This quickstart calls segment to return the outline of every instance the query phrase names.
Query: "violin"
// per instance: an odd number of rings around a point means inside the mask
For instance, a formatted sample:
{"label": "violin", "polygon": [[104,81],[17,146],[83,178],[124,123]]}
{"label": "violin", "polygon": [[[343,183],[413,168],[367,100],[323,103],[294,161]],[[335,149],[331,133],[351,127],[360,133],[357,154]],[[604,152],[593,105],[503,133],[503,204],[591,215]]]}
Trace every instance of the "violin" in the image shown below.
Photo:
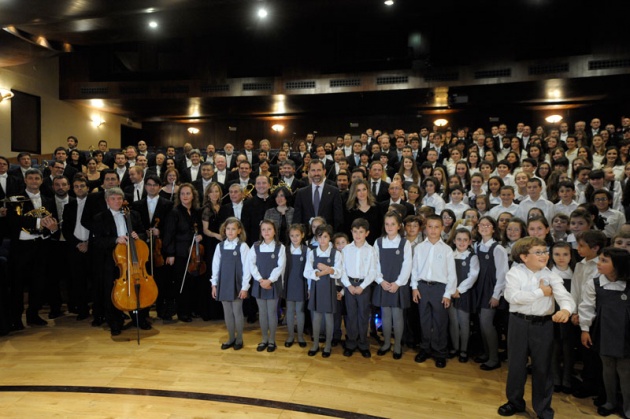
{"label": "violin", "polygon": [[120,276],[115,282],[112,291],[112,301],[115,307],[122,311],[129,311],[138,310],[149,307],[156,301],[158,293],[157,286],[152,276],[147,273],[146,268],[146,262],[148,261],[149,251],[147,244],[143,241],[139,239],[134,239],[131,237],[132,227],[129,207],[126,204],[121,210],[124,214],[129,238],[127,244],[118,244],[114,250],[113,254],[114,260],[119,269]]}
{"label": "violin", "polygon": [[[205,274],[206,270],[206,264],[204,260],[204,248],[196,239],[191,249],[191,253],[189,262],[187,270],[192,276],[197,276]],[[196,222],[194,225],[194,235],[197,236],[198,234],[198,226]]]}
{"label": "violin", "polygon": [[[162,254],[162,240],[159,236],[155,237],[150,232],[150,240],[152,252],[153,267],[161,267],[165,264],[164,258]],[[157,228],[160,221],[160,218],[155,218],[154,228]]]}

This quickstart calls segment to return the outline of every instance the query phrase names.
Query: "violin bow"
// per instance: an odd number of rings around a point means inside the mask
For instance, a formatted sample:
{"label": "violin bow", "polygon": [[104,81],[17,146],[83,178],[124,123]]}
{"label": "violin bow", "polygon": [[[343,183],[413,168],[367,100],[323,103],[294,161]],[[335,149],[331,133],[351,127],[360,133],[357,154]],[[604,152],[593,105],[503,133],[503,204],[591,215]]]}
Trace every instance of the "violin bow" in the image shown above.
{"label": "violin bow", "polygon": [[193,235],[193,237],[190,248],[187,262],[186,263],[183,277],[182,284],[180,288],[180,294],[183,292],[186,276],[188,268],[188,265],[190,261],[193,249],[195,245],[196,235]]}

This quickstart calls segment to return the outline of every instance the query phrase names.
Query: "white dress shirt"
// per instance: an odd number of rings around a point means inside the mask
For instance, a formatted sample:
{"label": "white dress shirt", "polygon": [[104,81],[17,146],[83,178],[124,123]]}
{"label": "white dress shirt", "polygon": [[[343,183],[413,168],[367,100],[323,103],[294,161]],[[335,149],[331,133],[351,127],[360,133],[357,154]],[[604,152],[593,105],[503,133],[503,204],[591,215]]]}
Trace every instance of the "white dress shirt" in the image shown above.
{"label": "white dress shirt", "polygon": [[[470,290],[476,282],[480,271],[480,267],[479,260],[477,255],[473,255],[470,259],[470,263],[468,275],[457,287],[457,291],[462,294]],[[455,249],[454,254],[454,260],[464,260],[468,257],[471,252],[467,250],[462,253]]]}
{"label": "white dress shirt", "polygon": [[582,293],[586,283],[594,278],[598,275],[597,264],[599,260],[599,256],[589,260],[584,259],[576,264],[575,266],[573,278],[571,284],[571,295],[574,300],[576,307],[580,305],[582,301]]}
{"label": "white dress shirt", "polygon": [[[506,249],[500,244],[495,247],[492,256],[494,260],[496,282],[492,297],[498,300],[504,293],[506,277],[509,267],[509,258]],[[494,238],[484,242],[481,240],[476,244],[476,249],[487,253],[495,242]]]}
{"label": "white dress shirt", "polygon": [[[320,270],[313,267],[315,251],[318,257],[329,257],[331,253],[331,249],[334,248],[330,242],[328,248],[323,252],[319,246],[313,250],[309,249],[307,253],[307,259],[304,271],[304,277],[307,278],[308,288],[310,290],[311,281],[317,281],[321,278],[316,276],[316,273]],[[340,279],[344,270],[343,257],[341,252],[337,251],[333,265],[327,265],[332,267],[334,272],[330,276],[331,279]]]}
{"label": "white dress shirt", "polygon": [[426,195],[422,200],[422,205],[433,207],[435,211],[435,214],[440,215],[444,208],[446,204],[443,198],[439,194],[435,193],[431,195]]}
{"label": "white dress shirt", "polygon": [[427,238],[420,244],[414,250],[411,278],[411,288],[415,290],[418,286],[419,281],[423,280],[433,282],[440,282],[446,285],[443,297],[449,299],[455,293],[457,285],[457,277],[455,264],[453,250],[440,239],[434,244]]}
{"label": "white dress shirt", "polygon": [[232,203],[233,211],[234,211],[234,215],[237,219],[241,220],[241,215],[243,207],[243,201],[239,202],[241,203],[235,204],[237,203]]}
{"label": "white dress shirt", "polygon": [[[554,299],[561,309],[567,310],[570,314],[574,311],[576,306],[574,300],[564,286],[562,278],[545,267],[545,268],[535,273],[527,268],[523,262],[515,265],[508,271],[506,279],[505,299],[510,303],[509,311],[515,313],[520,313],[525,315],[544,316],[554,314],[555,306]],[[540,286],[540,279],[553,288],[553,294],[550,296],[545,296]]]}
{"label": "white dress shirt", "polygon": [[74,231],[74,236],[83,243],[89,240],[89,231],[81,224],[81,220],[86,201],[86,197],[82,198],[77,198],[77,213]]}
{"label": "white dress shirt", "polygon": [[374,247],[365,242],[361,247],[357,247],[353,242],[344,247],[342,251],[344,263],[344,270],[341,279],[341,281],[346,288],[354,284],[350,282],[349,277],[363,280],[360,285],[361,288],[365,289],[375,280],[377,271],[376,254]]}
{"label": "white dress shirt", "polygon": [[[590,279],[585,284],[582,294],[582,300],[579,305],[578,309],[579,317],[580,330],[588,332],[596,316],[596,292],[594,279]],[[624,291],[627,286],[627,281],[611,281],[604,275],[599,275],[600,286],[607,290],[618,291]],[[623,322],[623,319],[618,319],[622,322]]]}

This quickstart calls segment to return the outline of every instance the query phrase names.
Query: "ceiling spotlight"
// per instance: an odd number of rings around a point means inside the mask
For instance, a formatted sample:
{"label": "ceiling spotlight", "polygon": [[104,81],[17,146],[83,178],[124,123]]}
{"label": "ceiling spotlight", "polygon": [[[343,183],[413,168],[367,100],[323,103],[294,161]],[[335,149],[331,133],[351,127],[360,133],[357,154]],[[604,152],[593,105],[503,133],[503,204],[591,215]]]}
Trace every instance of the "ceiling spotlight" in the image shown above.
{"label": "ceiling spotlight", "polygon": [[150,28],[155,29],[158,27],[158,23],[155,21],[150,21],[148,25],[149,25]]}
{"label": "ceiling spotlight", "polygon": [[388,6],[392,6],[394,3],[394,1],[392,0],[385,0],[384,3],[384,4]]}
{"label": "ceiling spotlight", "polygon": [[284,129],[285,127],[283,125],[279,124],[276,124],[271,127],[275,132],[281,133]]}
{"label": "ceiling spotlight", "polygon": [[434,121],[434,125],[439,126],[437,127],[442,127],[447,125],[448,124],[448,120],[444,119],[438,119]]}
{"label": "ceiling spotlight", "polygon": [[266,9],[264,8],[260,8],[257,13],[259,18],[263,19],[267,17],[268,13]]}
{"label": "ceiling spotlight", "polygon": [[197,128],[193,127],[189,127],[187,130],[189,133],[195,135],[199,133],[201,131]]}
{"label": "ceiling spotlight", "polygon": [[563,118],[562,116],[558,115],[551,115],[545,118],[545,119],[547,122],[555,124],[556,123],[560,122]]}

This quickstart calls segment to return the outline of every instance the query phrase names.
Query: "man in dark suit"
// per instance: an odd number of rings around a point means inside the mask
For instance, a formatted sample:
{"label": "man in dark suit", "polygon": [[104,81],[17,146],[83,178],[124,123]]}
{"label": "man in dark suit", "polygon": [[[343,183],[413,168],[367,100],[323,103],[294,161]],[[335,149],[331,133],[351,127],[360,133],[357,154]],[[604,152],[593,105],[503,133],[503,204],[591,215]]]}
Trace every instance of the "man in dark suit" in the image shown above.
{"label": "man in dark suit", "polygon": [[10,294],[10,306],[9,311],[10,329],[15,331],[25,329],[21,319],[24,311],[24,289],[28,286],[28,309],[26,313],[27,324],[34,326],[44,326],[48,323],[38,315],[46,300],[47,266],[47,257],[49,253],[49,239],[51,235],[56,233],[59,228],[57,221],[50,215],[41,217],[28,215],[31,210],[44,208],[49,209],[55,205],[53,200],[40,194],[40,188],[43,179],[40,171],[36,169],[30,169],[25,175],[25,193],[28,200],[21,205],[21,211],[11,210],[7,212],[8,222],[11,229],[11,240],[9,261],[11,273],[9,286]]}
{"label": "man in dark suit", "polygon": [[51,198],[55,196],[53,185],[53,179],[58,176],[63,176],[65,170],[63,162],[59,161],[55,161],[49,168],[49,174],[44,176],[42,184],[40,188],[42,195]]}
{"label": "man in dark suit", "polygon": [[415,209],[413,205],[403,200],[404,196],[404,190],[401,182],[396,180],[391,182],[389,186],[388,191],[390,195],[390,199],[384,201],[378,202],[381,209],[381,214],[386,214],[388,209],[391,204],[399,204],[404,206],[406,210],[406,214],[404,214],[402,218],[408,215],[415,215]]}
{"label": "man in dark suit", "polygon": [[214,155],[215,171],[212,180],[220,184],[222,188],[223,194],[227,193],[227,183],[229,179],[229,173],[230,173],[227,169],[227,165],[226,161],[225,156],[218,154]]}
{"label": "man in dark suit", "polygon": [[189,152],[188,156],[190,160],[191,164],[189,167],[184,168],[181,172],[181,178],[182,182],[186,182],[191,183],[195,181],[201,177],[200,168],[201,170],[201,153],[199,149],[194,149]]}
{"label": "man in dark suit", "polygon": [[247,138],[244,142],[244,148],[243,153],[246,155],[247,159],[253,167],[255,165],[259,163],[259,158],[255,150],[254,149],[254,144],[253,140]]}
{"label": "man in dark suit", "polygon": [[229,186],[229,196],[230,202],[222,205],[219,212],[219,220],[221,224],[230,217],[235,217],[240,220],[242,219],[243,201],[243,189],[237,182]]}
{"label": "man in dark suit", "polygon": [[374,161],[370,164],[369,171],[369,177],[370,187],[376,201],[377,202],[381,202],[389,199],[390,197],[388,190],[390,184],[382,180],[383,176],[383,164],[379,161]]}
{"label": "man in dark suit", "polygon": [[301,188],[307,185],[306,182],[295,177],[296,163],[289,159],[287,159],[280,168],[280,181],[284,182],[290,189],[293,195],[295,195],[296,191]]}
{"label": "man in dark suit", "polygon": [[138,166],[134,166],[128,169],[129,178],[131,182],[131,185],[129,185],[124,188],[125,198],[129,203],[139,201],[145,198],[147,193],[144,187],[144,172],[142,167]]}
{"label": "man in dark suit", "polygon": [[31,154],[27,152],[22,152],[18,154],[17,158],[19,166],[15,168],[8,171],[8,175],[19,178],[23,185],[24,181],[24,175],[27,170],[31,168],[32,162],[31,158]]}
{"label": "man in dark suit", "polygon": [[[0,199],[7,199],[14,196],[23,195],[24,193],[24,183],[20,178],[9,175],[7,171],[10,166],[9,160],[7,158],[0,156]],[[13,204],[8,204],[4,205],[0,205],[0,240],[5,237],[8,237],[8,224],[6,216],[8,211],[13,207]],[[3,286],[1,283],[0,287]]]}
{"label": "man in dark suit", "polygon": [[[65,176],[69,179],[73,179],[78,170],[71,166],[67,164],[67,156],[68,158],[67,150],[63,147],[57,147],[53,154],[55,161],[59,161],[64,165],[64,169],[63,174]],[[44,177],[49,176],[51,172],[50,168],[45,168],[43,175]]]}
{"label": "man in dark suit", "polygon": [[78,139],[74,136],[68,136],[67,139],[67,146],[66,152],[67,156],[70,156],[72,151],[76,150],[79,154],[79,163],[85,166],[87,159],[86,153],[79,150],[78,147]]}
{"label": "man in dark suit", "polygon": [[105,197],[108,208],[94,216],[92,235],[89,246],[94,247],[96,258],[95,262],[98,276],[95,278],[97,294],[100,298],[102,304],[105,308],[106,318],[111,330],[111,336],[120,335],[123,324],[123,314],[114,305],[112,301],[112,291],[118,272],[112,254],[118,244],[127,244],[129,239],[146,239],[146,235],[143,230],[141,216],[135,211],[130,211],[129,214],[132,231],[128,234],[126,218],[121,212],[124,196],[123,191],[119,188],[110,188],[105,193]]}
{"label": "man in dark suit", "polygon": [[248,187],[248,185],[255,185],[255,180],[250,177],[252,172],[251,166],[247,160],[244,160],[239,163],[237,172],[231,172],[236,174],[236,176],[229,176],[230,180],[228,181],[226,185],[228,189],[233,184],[239,184],[244,189]]}
{"label": "man in dark suit", "polygon": [[[164,229],[167,218],[173,207],[173,202],[159,196],[160,186],[160,179],[155,175],[148,175],[145,179],[144,185],[146,190],[146,197],[132,204],[132,209],[139,213],[142,221],[143,231],[149,231],[153,236],[153,243],[162,235],[161,233]],[[149,260],[148,272],[152,274],[159,290],[163,290],[163,292],[159,292],[156,306],[158,317],[165,318],[166,301],[163,297],[164,293],[168,286],[167,281],[169,280],[166,269],[162,266],[161,267],[155,266],[155,260],[152,266]],[[152,328],[147,319],[149,308],[145,308],[140,315],[140,328],[147,330]],[[132,316],[132,324],[135,324],[135,320]],[[151,245],[150,240],[147,244]]]}
{"label": "man in dark suit", "polygon": [[237,167],[237,155],[234,150],[234,146],[230,143],[225,143],[224,147],[222,152],[220,152],[226,159],[226,166],[229,171],[231,171],[235,168]]}
{"label": "man in dark suit", "polygon": [[197,178],[192,184],[194,186],[198,193],[200,204],[203,204],[205,189],[213,182],[214,170],[214,165],[209,162],[203,162],[200,166],[200,174]]}
{"label": "man in dark suit", "polygon": [[193,146],[189,143],[185,143],[183,147],[182,153],[175,158],[176,162],[176,167],[180,173],[181,173],[192,164],[188,154],[193,150]]}
{"label": "man in dark suit", "polygon": [[65,205],[63,212],[62,234],[68,244],[68,265],[69,269],[68,294],[68,308],[71,313],[77,314],[77,320],[85,320],[89,315],[88,301],[90,301],[88,291],[91,287],[90,260],[88,251],[89,231],[81,223],[81,217],[85,208],[88,192],[86,177],[74,177],[73,188],[76,198]]}
{"label": "man in dark suit", "polygon": [[150,166],[154,166],[156,163],[156,157],[155,153],[152,153],[148,151],[148,147],[146,142],[144,140],[140,140],[137,145],[138,155],[139,156],[141,155],[146,157],[147,159],[147,165]]}
{"label": "man in dark suit", "polygon": [[103,164],[107,165],[108,167],[113,168],[114,166],[115,155],[111,152],[108,149],[108,145],[107,141],[101,139],[98,143],[98,150],[100,150],[103,154]]}
{"label": "man in dark suit", "polygon": [[294,221],[309,226],[310,219],[316,216],[321,216],[337,231],[343,222],[343,207],[338,189],[325,183],[326,170],[323,163],[319,160],[313,160],[309,167],[309,178],[311,182],[311,186],[302,188],[295,194],[294,213]]}
{"label": "man in dark suit", "polygon": [[[123,152],[117,152],[115,158],[114,169],[118,175],[120,181],[119,185],[123,190],[132,183],[129,177],[129,167],[127,163],[127,155]],[[107,171],[102,171],[101,173],[102,175]]]}
{"label": "man in dark suit", "polygon": [[362,144],[360,140],[357,140],[353,142],[352,147],[353,153],[349,156],[346,157],[349,166],[349,170],[351,170],[355,167],[357,167],[360,163],[360,154],[363,149],[362,148]]}
{"label": "man in dark suit", "polygon": [[275,202],[269,195],[270,183],[269,178],[263,175],[256,177],[255,188],[249,198],[244,201],[241,221],[242,221],[247,237],[247,241],[248,245],[252,246],[254,242],[258,240],[260,236],[260,222],[263,220],[266,210],[276,205]]}

